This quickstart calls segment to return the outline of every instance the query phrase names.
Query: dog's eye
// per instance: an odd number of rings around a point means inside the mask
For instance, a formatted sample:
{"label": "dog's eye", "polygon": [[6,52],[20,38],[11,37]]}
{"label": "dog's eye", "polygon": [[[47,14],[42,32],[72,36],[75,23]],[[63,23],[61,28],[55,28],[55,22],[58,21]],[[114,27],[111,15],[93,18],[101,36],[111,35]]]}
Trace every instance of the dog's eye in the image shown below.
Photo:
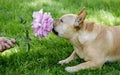
{"label": "dog's eye", "polygon": [[63,22],[62,18],[61,20],[60,18],[60,22]]}

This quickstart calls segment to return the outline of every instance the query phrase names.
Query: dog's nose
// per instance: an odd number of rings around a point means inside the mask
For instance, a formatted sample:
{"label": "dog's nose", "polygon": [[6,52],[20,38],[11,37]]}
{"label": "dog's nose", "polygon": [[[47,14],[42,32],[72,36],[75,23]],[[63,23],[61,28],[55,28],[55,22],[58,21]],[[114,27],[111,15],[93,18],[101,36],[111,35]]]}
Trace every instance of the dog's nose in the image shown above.
{"label": "dog's nose", "polygon": [[59,19],[55,19],[54,21],[53,19],[53,28],[57,26],[59,22]]}
{"label": "dog's nose", "polygon": [[55,21],[54,19],[53,24],[55,24],[56,20]]}
{"label": "dog's nose", "polygon": [[53,29],[55,26],[55,21],[53,21]]}
{"label": "dog's nose", "polygon": [[55,19],[53,22],[53,28],[55,25]]}

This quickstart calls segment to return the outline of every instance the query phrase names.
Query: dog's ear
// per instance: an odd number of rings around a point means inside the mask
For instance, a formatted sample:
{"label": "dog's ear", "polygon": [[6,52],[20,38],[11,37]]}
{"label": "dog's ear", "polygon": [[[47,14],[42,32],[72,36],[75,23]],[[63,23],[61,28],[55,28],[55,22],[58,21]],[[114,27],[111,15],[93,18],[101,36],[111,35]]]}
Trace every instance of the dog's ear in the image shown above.
{"label": "dog's ear", "polygon": [[87,13],[84,7],[80,12],[81,13],[77,14],[77,17],[75,21],[75,26],[77,27],[78,26],[79,27],[84,21],[86,17]]}

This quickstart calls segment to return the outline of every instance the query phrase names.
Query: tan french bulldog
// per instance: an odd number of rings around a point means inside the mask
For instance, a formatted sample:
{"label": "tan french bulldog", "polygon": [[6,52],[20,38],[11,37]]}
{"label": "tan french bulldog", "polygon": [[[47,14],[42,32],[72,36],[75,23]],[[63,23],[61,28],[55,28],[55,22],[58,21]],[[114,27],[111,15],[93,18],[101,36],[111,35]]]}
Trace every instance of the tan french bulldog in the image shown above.
{"label": "tan french bulldog", "polygon": [[101,25],[95,24],[97,23],[85,21],[85,18],[87,14],[85,10],[86,9],[82,9],[80,13],[76,15],[77,14],[67,14],[58,19],[57,18],[54,22],[54,25],[53,32],[59,36],[64,38],[68,40],[73,44],[74,50],[70,56],[64,60],[59,61],[59,64],[64,65],[62,64],[66,64],[73,60],[74,58],[78,57],[84,59],[86,62],[79,64],[75,66],[70,67],[66,67],[65,70],[69,72],[76,72],[80,70],[88,69],[89,68],[91,69],[98,68],[102,67],[105,62],[108,61],[115,61],[120,59],[120,26],[109,27]]}

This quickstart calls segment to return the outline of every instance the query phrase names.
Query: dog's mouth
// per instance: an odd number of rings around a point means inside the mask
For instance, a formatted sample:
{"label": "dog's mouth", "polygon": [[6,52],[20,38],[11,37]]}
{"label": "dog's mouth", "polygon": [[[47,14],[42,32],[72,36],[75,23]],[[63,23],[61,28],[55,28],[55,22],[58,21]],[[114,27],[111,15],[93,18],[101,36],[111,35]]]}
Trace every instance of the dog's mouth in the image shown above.
{"label": "dog's mouth", "polygon": [[55,30],[53,27],[52,32],[57,35],[58,35],[58,32],[56,31]]}

